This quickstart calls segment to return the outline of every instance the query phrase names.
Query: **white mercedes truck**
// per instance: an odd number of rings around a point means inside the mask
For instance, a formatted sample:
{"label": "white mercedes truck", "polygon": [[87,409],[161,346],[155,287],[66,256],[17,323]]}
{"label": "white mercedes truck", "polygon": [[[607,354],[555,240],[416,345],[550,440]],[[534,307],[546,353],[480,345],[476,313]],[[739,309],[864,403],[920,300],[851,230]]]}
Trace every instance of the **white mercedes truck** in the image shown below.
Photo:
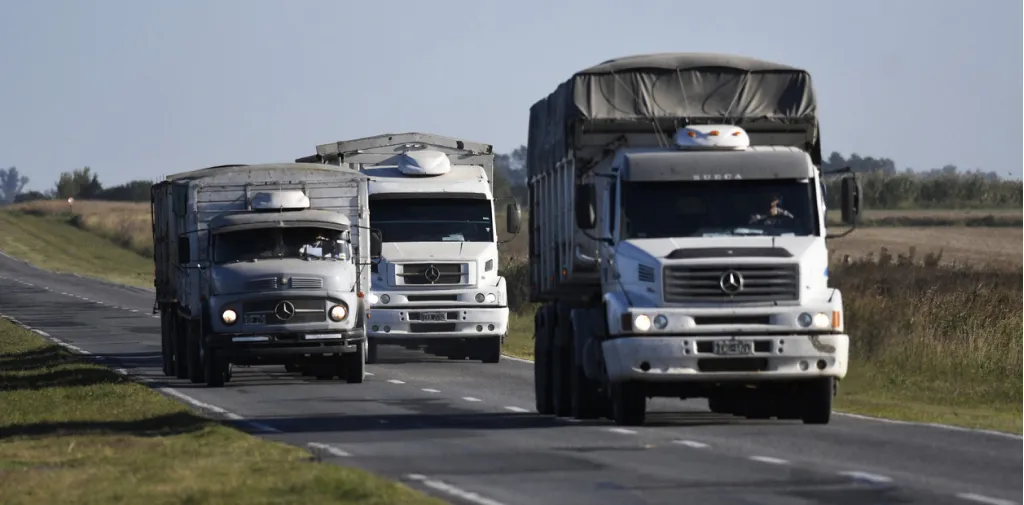
{"label": "white mercedes truck", "polygon": [[[620,425],[644,424],[649,397],[706,398],[712,412],[755,418],[802,419],[804,423],[828,423],[838,382],[847,374],[849,345],[840,290],[829,286],[825,204],[816,104],[810,76],[805,70],[750,58],[715,54],[672,53],[623,57],[578,72],[531,108],[528,145],[530,291],[532,301],[542,303],[535,315],[535,394],[538,413],[581,418],[609,417]],[[854,226],[862,204],[858,180],[844,176],[841,195],[843,221]]]}
{"label": "white mercedes truck", "polygon": [[[491,145],[423,133],[399,133],[343,141],[317,146],[317,154],[296,160],[346,166],[369,176],[369,200],[372,235],[381,242],[381,259],[373,264],[367,314],[368,364],[377,362],[379,345],[401,345],[409,349],[425,346],[426,352],[454,359],[479,359],[486,363],[499,363],[509,318],[505,279],[498,272],[499,263],[493,189],[494,152]],[[506,209],[506,230],[513,235],[519,232],[520,212],[514,201]]]}

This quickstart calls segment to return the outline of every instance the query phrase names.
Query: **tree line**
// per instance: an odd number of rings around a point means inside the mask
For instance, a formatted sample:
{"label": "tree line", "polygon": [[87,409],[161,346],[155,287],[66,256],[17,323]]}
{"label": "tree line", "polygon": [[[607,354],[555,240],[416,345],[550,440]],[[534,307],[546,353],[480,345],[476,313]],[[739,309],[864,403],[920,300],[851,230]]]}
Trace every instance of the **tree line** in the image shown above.
{"label": "tree line", "polygon": [[[863,157],[855,153],[845,157],[834,151],[821,166],[825,174],[849,168],[862,181],[865,207],[880,209],[919,208],[1018,208],[1023,205],[1022,196],[1024,189],[1021,181],[1002,178],[996,172],[963,171],[952,165],[925,171],[898,170],[894,161],[888,158]],[[123,184],[107,187],[102,184],[97,173],[87,166],[62,173],[51,189],[44,191],[23,191],[30,179],[13,167],[0,169],[0,203],[12,203],[44,199],[103,200],[149,202],[152,180],[134,180]],[[526,183],[526,145],[521,145],[510,152],[496,154],[494,180],[495,196],[499,198],[514,198],[522,204],[527,203],[528,193]],[[826,199],[830,209],[839,206],[839,177],[826,177]]]}

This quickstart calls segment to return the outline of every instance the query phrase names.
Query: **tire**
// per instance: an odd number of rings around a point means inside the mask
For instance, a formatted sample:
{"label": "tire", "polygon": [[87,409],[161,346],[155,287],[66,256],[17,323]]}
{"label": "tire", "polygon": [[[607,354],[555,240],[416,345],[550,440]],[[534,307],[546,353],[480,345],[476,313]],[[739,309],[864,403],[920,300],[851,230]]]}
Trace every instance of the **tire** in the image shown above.
{"label": "tire", "polygon": [[601,417],[604,409],[602,404],[603,399],[600,395],[600,391],[595,383],[586,377],[583,367],[572,359],[571,390],[571,414],[574,418],[583,420],[588,419],[597,419]]}
{"label": "tire", "polygon": [[300,371],[300,369],[299,365],[292,363],[290,364],[285,364],[284,367],[286,372],[289,373],[295,373]]}
{"label": "tire", "polygon": [[802,386],[803,396],[802,413],[801,417],[804,424],[829,424],[836,387],[834,377],[823,377],[810,380]]}
{"label": "tire", "polygon": [[550,380],[551,372],[551,334],[550,327],[552,308],[551,304],[544,304],[535,312],[534,343],[534,375],[536,411],[542,415],[550,415],[554,413],[554,407]]}
{"label": "tire", "polygon": [[477,343],[479,358],[484,363],[492,364],[501,362],[503,336],[495,336],[493,337],[488,337],[480,342]]}
{"label": "tire", "polygon": [[551,377],[553,396],[554,414],[559,417],[571,417],[572,409],[571,368],[572,363],[570,359],[573,351],[572,342],[572,325],[568,305],[559,303],[557,307],[557,321],[554,328],[552,352]]}
{"label": "tire", "polygon": [[174,355],[173,344],[174,334],[170,315],[167,309],[161,309],[160,317],[161,321],[161,348],[162,370],[163,374],[169,377],[174,375]]}
{"label": "tire", "polygon": [[369,342],[367,344],[367,355],[365,363],[368,364],[376,364],[378,361],[378,354],[379,346],[377,343]]}
{"label": "tire", "polygon": [[730,404],[730,397],[725,393],[714,393],[707,398],[708,408],[712,413],[721,414],[731,414],[733,410]]}
{"label": "tire", "polygon": [[187,321],[175,313],[172,317],[173,336],[172,349],[174,356],[174,376],[178,379],[188,379],[187,334]]}
{"label": "tire", "polygon": [[340,378],[351,384],[355,384],[362,383],[365,378],[365,368],[366,358],[368,354],[367,346],[367,342],[364,340],[357,344],[357,352],[342,355],[340,359],[341,363],[341,373]]}
{"label": "tire", "polygon": [[205,382],[207,387],[223,387],[228,379],[229,362],[217,356],[216,350],[206,349],[203,355],[203,366]]}
{"label": "tire", "polygon": [[188,366],[188,377],[191,383],[198,384],[205,383],[205,371],[202,354],[201,343],[202,336],[201,329],[201,325],[190,320],[184,320],[187,329],[186,346],[186,350]]}
{"label": "tire", "polygon": [[646,411],[646,396],[641,388],[635,384],[629,383],[613,384],[611,387],[612,419],[616,425],[625,426],[640,426],[644,424]]}

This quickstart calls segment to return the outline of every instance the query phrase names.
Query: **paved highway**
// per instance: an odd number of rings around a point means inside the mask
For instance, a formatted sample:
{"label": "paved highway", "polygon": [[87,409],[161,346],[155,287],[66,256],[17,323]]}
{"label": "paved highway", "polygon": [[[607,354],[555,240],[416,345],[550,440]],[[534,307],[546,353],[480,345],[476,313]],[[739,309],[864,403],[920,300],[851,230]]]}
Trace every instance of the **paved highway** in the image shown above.
{"label": "paved highway", "polygon": [[498,365],[440,360],[416,352],[381,350],[381,363],[367,367],[372,374],[362,386],[284,374],[283,367],[235,368],[234,379],[222,390],[165,378],[159,371],[159,321],[151,312],[153,293],[74,276],[46,272],[0,255],[0,313],[91,354],[208,413],[228,419],[261,436],[309,448],[330,462],[364,468],[405,482],[451,502],[479,505],[662,504],[801,504],[856,505],[1022,503],[1022,437],[1017,436],[836,415],[828,426],[805,426],[796,421],[750,421],[708,413],[703,402],[655,401],[649,427],[621,429],[606,422],[572,422],[537,416],[533,412],[532,364],[508,358]]}

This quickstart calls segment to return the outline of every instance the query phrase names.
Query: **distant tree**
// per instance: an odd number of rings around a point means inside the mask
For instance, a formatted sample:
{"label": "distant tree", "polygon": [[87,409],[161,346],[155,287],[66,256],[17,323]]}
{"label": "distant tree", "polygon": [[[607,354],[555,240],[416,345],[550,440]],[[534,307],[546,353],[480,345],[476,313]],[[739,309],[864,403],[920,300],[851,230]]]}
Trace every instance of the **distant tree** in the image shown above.
{"label": "distant tree", "polygon": [[0,169],[0,203],[13,203],[29,181],[29,177],[21,175],[16,167],[12,166],[6,169]]}
{"label": "distant tree", "polygon": [[100,192],[97,198],[102,200],[144,202],[150,200],[150,191],[153,181],[147,180],[135,180],[124,184],[103,189]]}
{"label": "distant tree", "polygon": [[89,166],[80,169],[76,169],[70,172],[63,172],[55,186],[55,191],[60,198],[64,199],[73,197],[79,199],[97,199],[104,189],[98,179],[98,175],[92,172]]}
{"label": "distant tree", "polygon": [[47,195],[41,192],[37,191],[31,191],[27,192],[19,193],[15,198],[14,203],[19,203],[32,201],[39,200],[44,200],[49,199]]}

